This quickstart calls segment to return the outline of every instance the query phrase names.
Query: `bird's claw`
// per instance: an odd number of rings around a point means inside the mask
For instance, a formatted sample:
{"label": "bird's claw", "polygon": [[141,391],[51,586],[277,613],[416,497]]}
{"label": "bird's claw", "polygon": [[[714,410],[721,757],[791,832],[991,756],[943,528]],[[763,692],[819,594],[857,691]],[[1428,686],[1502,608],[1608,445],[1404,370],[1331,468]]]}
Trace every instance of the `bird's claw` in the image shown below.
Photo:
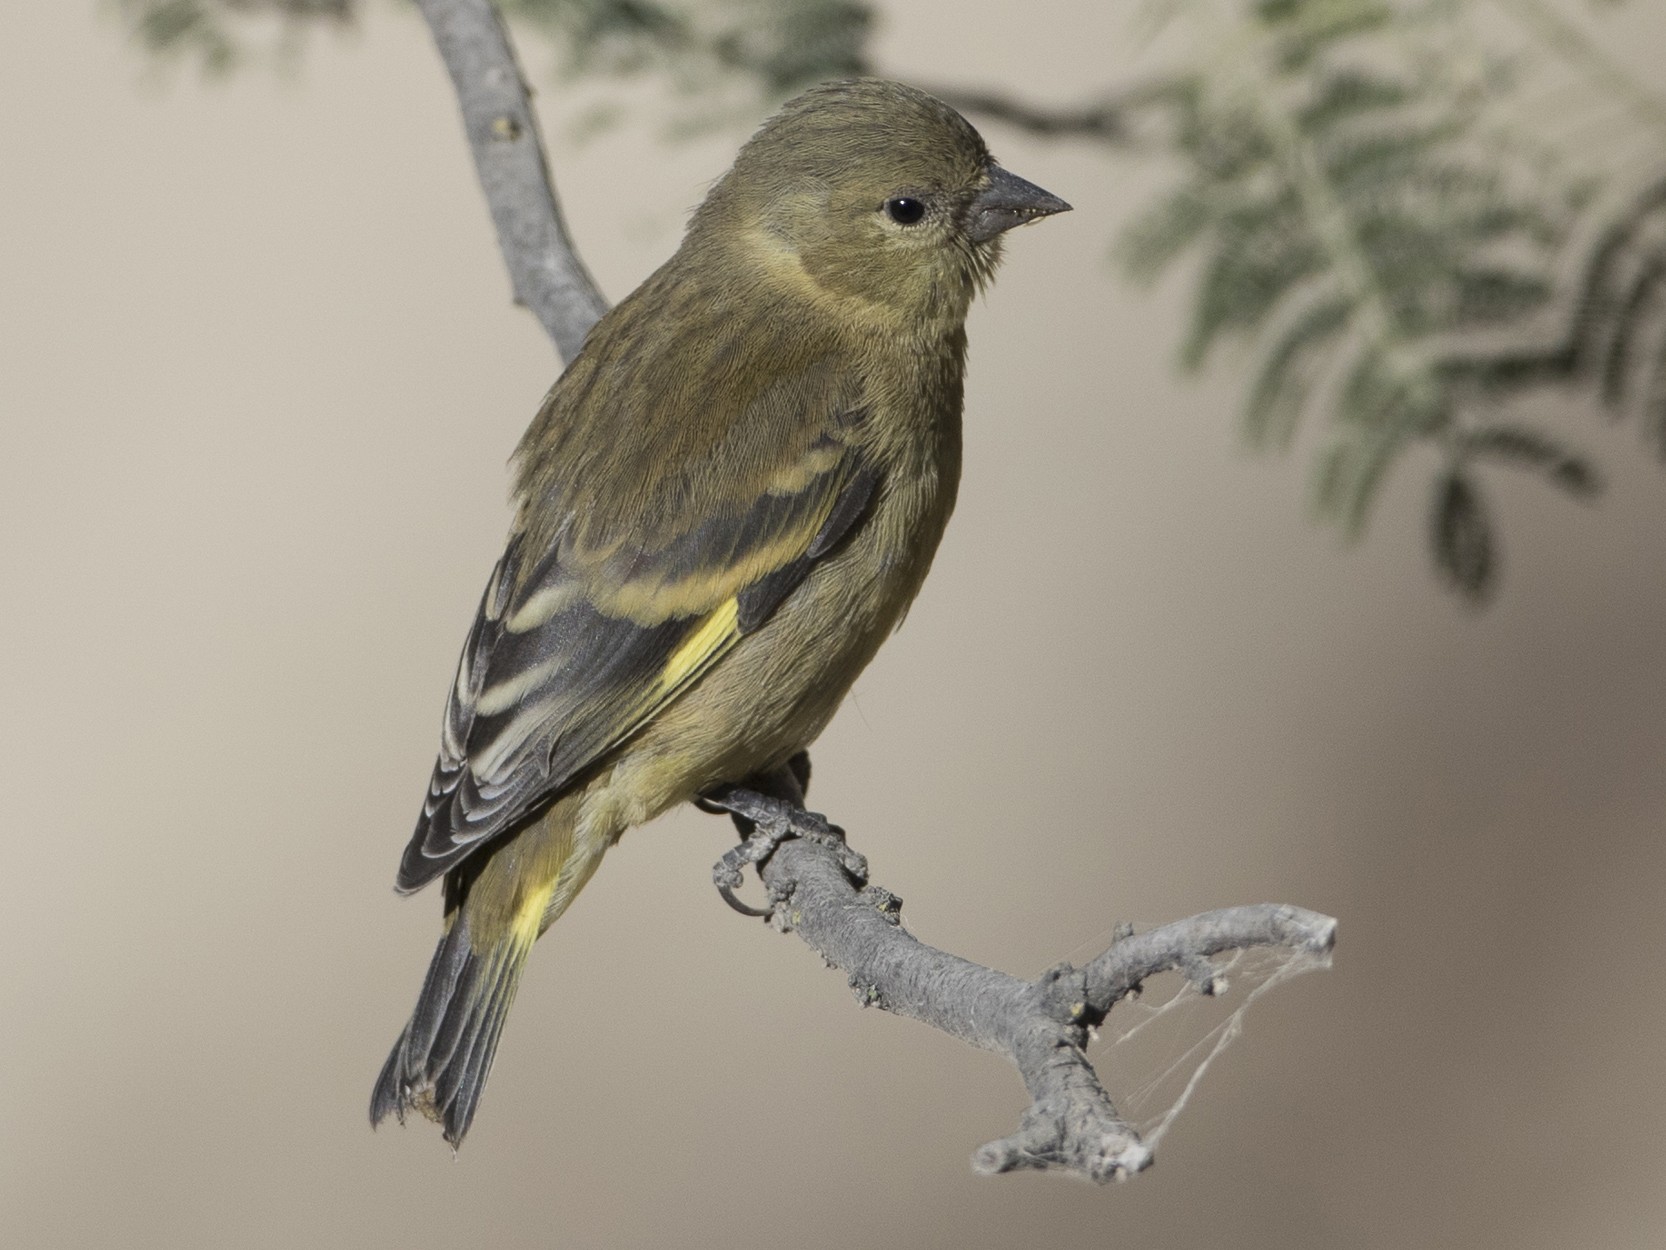
{"label": "bird's claw", "polygon": [[819,813],[808,811],[790,802],[753,791],[727,789],[702,797],[701,806],[706,810],[728,811],[748,828],[744,839],[725,853],[713,868],[713,881],[725,902],[742,914],[754,917],[768,917],[774,909],[758,910],[740,901],[733,893],[743,881],[745,867],[762,864],[785,840],[796,837],[822,845],[835,852],[844,871],[860,886],[867,884],[867,859],[847,845],[843,830]]}
{"label": "bird's claw", "polygon": [[743,841],[728,850],[713,867],[713,880],[720,895],[729,906],[741,914],[750,917],[768,917],[773,909],[757,909],[741,901],[734,893],[744,882],[744,868],[748,865],[756,865],[769,856],[785,835],[774,836],[761,825],[756,825]]}
{"label": "bird's claw", "polygon": [[822,814],[786,805],[782,817],[786,828],[776,837],[775,844],[794,836],[825,847],[837,855],[843,869],[859,887],[868,884],[868,866],[866,857],[849,846],[843,828],[829,821]]}
{"label": "bird's claw", "polygon": [[717,886],[720,897],[734,910],[745,917],[769,919],[774,913],[774,907],[761,909],[753,907],[739,899],[731,885],[720,882]]}

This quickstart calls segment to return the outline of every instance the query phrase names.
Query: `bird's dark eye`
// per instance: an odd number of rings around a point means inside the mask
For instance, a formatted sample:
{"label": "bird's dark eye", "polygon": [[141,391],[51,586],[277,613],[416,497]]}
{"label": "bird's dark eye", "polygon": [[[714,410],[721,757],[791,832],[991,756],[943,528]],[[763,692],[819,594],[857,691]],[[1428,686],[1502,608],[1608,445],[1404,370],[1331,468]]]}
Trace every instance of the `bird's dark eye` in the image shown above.
{"label": "bird's dark eye", "polygon": [[884,208],[889,217],[898,224],[909,225],[918,223],[925,214],[925,205],[921,200],[911,197],[901,196],[889,199],[885,203]]}

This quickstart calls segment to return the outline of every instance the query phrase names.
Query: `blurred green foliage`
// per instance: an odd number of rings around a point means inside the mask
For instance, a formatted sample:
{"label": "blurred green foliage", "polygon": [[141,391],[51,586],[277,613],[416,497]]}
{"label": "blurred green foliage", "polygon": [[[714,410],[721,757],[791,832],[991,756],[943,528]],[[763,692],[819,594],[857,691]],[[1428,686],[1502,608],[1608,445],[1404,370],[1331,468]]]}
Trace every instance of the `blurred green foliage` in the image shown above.
{"label": "blurred green foliage", "polygon": [[293,55],[306,29],[322,24],[345,26],[353,17],[358,0],[115,0],[115,4],[135,39],[149,52],[168,59],[196,60],[211,74],[226,73],[263,46],[285,55]]}
{"label": "blurred green foliage", "polygon": [[817,81],[868,73],[867,46],[874,18],[869,6],[840,0],[706,0],[702,3],[678,5],[642,0],[501,0],[504,13],[560,40],[573,70],[617,75],[658,70],[695,84],[718,74],[737,74],[753,80],[771,97],[784,98]]}
{"label": "blurred green foliage", "polygon": [[674,134],[725,124],[746,125],[781,101],[815,82],[870,73],[867,51],[874,19],[870,6],[844,0],[700,0],[691,4],[654,0],[496,0],[514,25],[534,33],[557,50],[562,75],[595,79],[654,78],[678,95]]}
{"label": "blurred green foliage", "polygon": [[[1228,339],[1248,348],[1243,426],[1253,447],[1288,448],[1309,411],[1329,419],[1316,449],[1315,498],[1320,515],[1361,533],[1385,476],[1415,446],[1434,452],[1429,531],[1434,564],[1452,588],[1477,601],[1496,586],[1498,540],[1478,471],[1488,464],[1528,472],[1577,499],[1597,492],[1599,475],[1559,432],[1602,376],[1601,398],[1623,408],[1639,393],[1658,445],[1666,453],[1666,325],[1661,316],[1665,254],[1651,194],[1636,198],[1636,171],[1666,168],[1666,110],[1562,12],[1530,0],[1488,6],[1444,0],[1245,0],[1231,5],[1176,0],[1166,17],[1193,25],[1164,106],[1170,113],[1167,149],[1184,170],[1179,184],[1124,231],[1119,251],[1129,274],[1148,281],[1184,261],[1196,275],[1181,364],[1196,370]],[[1546,429],[1544,395],[1554,390],[1560,412]],[[1592,226],[1609,221],[1593,249]]]}

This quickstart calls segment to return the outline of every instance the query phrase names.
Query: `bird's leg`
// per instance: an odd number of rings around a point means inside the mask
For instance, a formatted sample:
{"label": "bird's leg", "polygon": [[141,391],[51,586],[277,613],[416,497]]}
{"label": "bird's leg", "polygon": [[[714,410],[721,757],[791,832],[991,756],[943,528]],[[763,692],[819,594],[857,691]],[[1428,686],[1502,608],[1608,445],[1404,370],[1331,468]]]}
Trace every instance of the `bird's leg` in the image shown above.
{"label": "bird's leg", "polygon": [[733,892],[742,883],[745,866],[761,864],[787,838],[799,837],[828,846],[837,852],[844,868],[859,885],[867,882],[866,858],[845,845],[843,830],[820,814],[804,809],[804,792],[809,778],[809,758],[803,751],[780,770],[750,778],[745,784],[720,786],[702,795],[698,803],[704,810],[729,812],[743,840],[725,854],[713,867],[713,878],[721,896],[734,909],[748,916],[768,916],[771,911],[755,909],[740,901]]}

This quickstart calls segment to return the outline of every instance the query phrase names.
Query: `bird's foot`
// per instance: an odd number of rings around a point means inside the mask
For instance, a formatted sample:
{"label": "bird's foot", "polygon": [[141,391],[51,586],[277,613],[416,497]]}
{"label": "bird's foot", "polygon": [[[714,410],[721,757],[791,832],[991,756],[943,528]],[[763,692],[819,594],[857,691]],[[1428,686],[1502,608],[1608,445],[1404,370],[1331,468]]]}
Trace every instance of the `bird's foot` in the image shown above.
{"label": "bird's foot", "polygon": [[720,894],[731,907],[748,916],[769,916],[774,908],[760,910],[740,901],[734,892],[743,881],[745,867],[760,865],[785,841],[795,836],[830,848],[838,855],[842,867],[859,885],[867,882],[867,859],[846,844],[843,830],[819,813],[808,811],[788,800],[736,786],[724,786],[703,796],[700,804],[708,810],[728,811],[746,831],[743,840],[724,854],[713,868],[713,880]]}

